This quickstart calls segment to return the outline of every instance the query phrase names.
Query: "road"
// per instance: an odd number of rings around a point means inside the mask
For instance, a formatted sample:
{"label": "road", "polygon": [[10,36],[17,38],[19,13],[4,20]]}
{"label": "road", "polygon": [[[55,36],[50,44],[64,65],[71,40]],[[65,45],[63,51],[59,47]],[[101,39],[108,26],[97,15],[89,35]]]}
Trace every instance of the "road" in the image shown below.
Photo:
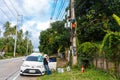
{"label": "road", "polygon": [[25,57],[20,57],[18,58],[14,58],[10,59],[0,60],[0,80],[37,80],[37,76],[20,76],[19,73],[20,69],[19,71],[21,65],[23,61],[21,60]]}

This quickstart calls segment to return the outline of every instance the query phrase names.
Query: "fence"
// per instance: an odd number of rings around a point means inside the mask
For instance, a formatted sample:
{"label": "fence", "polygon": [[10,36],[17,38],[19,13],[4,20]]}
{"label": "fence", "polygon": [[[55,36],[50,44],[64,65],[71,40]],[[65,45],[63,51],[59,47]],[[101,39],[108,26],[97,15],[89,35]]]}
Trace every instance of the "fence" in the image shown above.
{"label": "fence", "polygon": [[[101,69],[105,71],[109,71],[114,72],[115,70],[115,65],[111,62],[107,62],[107,60],[102,58],[96,58],[98,59],[94,59],[93,62],[94,66],[97,68]],[[117,70],[118,73],[120,73],[120,65],[119,63]]]}

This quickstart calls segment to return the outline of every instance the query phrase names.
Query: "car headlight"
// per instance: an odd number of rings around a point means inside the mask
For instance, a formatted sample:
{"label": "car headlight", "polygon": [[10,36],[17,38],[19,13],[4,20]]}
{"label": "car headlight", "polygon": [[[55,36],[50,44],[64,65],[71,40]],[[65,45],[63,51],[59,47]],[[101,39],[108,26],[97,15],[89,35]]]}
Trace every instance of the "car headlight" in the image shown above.
{"label": "car headlight", "polygon": [[26,67],[31,67],[28,65],[24,64],[21,66]]}

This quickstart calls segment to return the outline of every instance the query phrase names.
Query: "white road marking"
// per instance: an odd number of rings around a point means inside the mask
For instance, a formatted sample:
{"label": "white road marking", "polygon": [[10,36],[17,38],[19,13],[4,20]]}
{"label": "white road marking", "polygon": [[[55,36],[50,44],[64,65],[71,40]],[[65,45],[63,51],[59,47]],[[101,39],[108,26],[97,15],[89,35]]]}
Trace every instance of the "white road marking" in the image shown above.
{"label": "white road marking", "polygon": [[19,74],[19,73],[12,79],[15,80],[18,78]]}

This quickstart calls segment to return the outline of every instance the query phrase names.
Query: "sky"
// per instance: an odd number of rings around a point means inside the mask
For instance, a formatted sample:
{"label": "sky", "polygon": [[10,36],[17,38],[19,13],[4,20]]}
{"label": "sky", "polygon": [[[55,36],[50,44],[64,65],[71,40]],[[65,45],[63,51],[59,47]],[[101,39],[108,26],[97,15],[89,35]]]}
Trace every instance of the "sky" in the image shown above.
{"label": "sky", "polygon": [[[30,36],[29,35],[30,41],[31,39],[34,47],[34,49],[38,49],[39,43],[39,36],[41,31],[45,30],[50,27],[50,21],[51,23],[50,18],[52,14],[53,16],[54,10],[55,8],[56,10],[54,11],[60,11],[60,9],[58,9],[64,5],[59,6],[61,5],[60,4],[62,0],[0,0],[0,29],[3,33],[4,32],[3,25],[6,21],[9,21],[13,27],[16,23],[17,25],[17,18],[18,20],[18,28],[17,28],[18,30],[21,29],[24,31],[22,32],[28,31]],[[67,1],[66,4],[67,5],[69,0],[64,0]],[[56,9],[55,7],[56,1],[57,3]],[[52,17],[55,19],[55,16]],[[57,16],[57,12],[55,15]],[[54,19],[53,21],[55,21]]]}

